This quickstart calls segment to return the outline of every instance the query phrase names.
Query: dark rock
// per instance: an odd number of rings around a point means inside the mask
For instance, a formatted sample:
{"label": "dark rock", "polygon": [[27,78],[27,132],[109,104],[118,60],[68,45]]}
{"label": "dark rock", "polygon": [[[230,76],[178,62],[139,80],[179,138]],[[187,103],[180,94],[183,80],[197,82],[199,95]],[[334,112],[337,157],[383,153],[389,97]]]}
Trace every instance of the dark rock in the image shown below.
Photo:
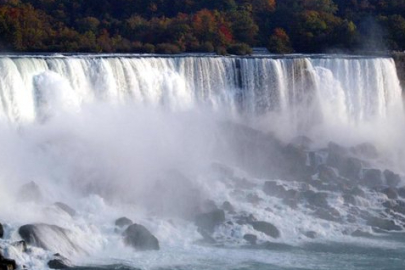
{"label": "dark rock", "polygon": [[371,237],[372,235],[371,233],[360,231],[362,230],[357,230],[355,231],[351,234],[351,235],[355,237]]}
{"label": "dark rock", "polygon": [[387,188],[383,190],[382,189],[382,193],[386,195],[389,199],[396,199],[398,198],[398,194],[397,192],[394,188],[390,187],[388,188]]}
{"label": "dark rock", "polygon": [[350,190],[348,194],[361,197],[365,198],[364,197],[366,196],[364,191],[360,188],[360,187],[356,186],[351,189]]}
{"label": "dark rock", "polygon": [[195,222],[196,226],[203,230],[207,231],[207,232],[211,233],[214,231],[215,227],[225,222],[225,214],[224,210],[217,210],[210,212],[201,214],[196,217]]}
{"label": "dark rock", "polygon": [[15,261],[10,259],[4,258],[2,254],[0,254],[0,270],[13,270],[17,269],[17,265]]}
{"label": "dark rock", "polygon": [[289,143],[293,146],[299,149],[308,150],[310,150],[313,143],[313,141],[309,138],[305,136],[300,136],[293,138],[291,142]]}
{"label": "dark rock", "polygon": [[329,166],[325,165],[321,165],[319,166],[318,167],[318,176],[321,181],[324,182],[332,183],[337,181],[339,176],[335,169]]}
{"label": "dark rock", "polygon": [[261,221],[255,221],[250,223],[253,227],[256,230],[274,238],[276,238],[280,237],[280,233],[278,229],[272,224],[267,222]]}
{"label": "dark rock", "polygon": [[370,188],[374,188],[379,187],[383,185],[383,182],[381,170],[377,169],[369,169],[365,170],[363,179],[362,180],[362,184]]}
{"label": "dark rock", "polygon": [[376,217],[372,217],[367,220],[367,225],[381,229],[387,231],[401,231],[402,229],[402,227],[398,225],[397,226],[393,220],[384,219]]}
{"label": "dark rock", "polygon": [[405,198],[405,187],[402,187],[398,189],[398,195],[403,198]]}
{"label": "dark rock", "polygon": [[59,254],[55,254],[53,259],[48,262],[48,267],[51,269],[66,269],[71,268],[72,265],[71,264],[68,259],[64,257]]}
{"label": "dark rock", "polygon": [[378,158],[378,152],[375,146],[370,143],[362,143],[351,148],[352,153],[363,158],[370,159],[374,159]]}
{"label": "dark rock", "polygon": [[244,215],[237,217],[236,216],[236,220],[237,224],[241,225],[252,224],[250,223],[254,222],[258,220],[251,214],[249,215]]}
{"label": "dark rock", "polygon": [[354,196],[350,194],[345,194],[343,195],[344,203],[347,204],[351,205],[355,205],[357,204],[356,200]]}
{"label": "dark rock", "polygon": [[305,236],[311,239],[315,239],[317,235],[318,234],[314,231],[308,231],[304,233]]}
{"label": "dark rock", "polygon": [[158,239],[153,235],[144,226],[137,224],[132,224],[123,232],[124,241],[126,244],[131,246],[137,250],[143,251],[148,250],[159,250],[160,248]]}
{"label": "dark rock", "polygon": [[255,245],[257,242],[257,236],[252,234],[245,234],[243,237],[243,239],[250,243],[251,245]]}
{"label": "dark rock", "polygon": [[263,192],[267,194],[267,195],[279,197],[283,198],[285,196],[286,190],[284,187],[284,186],[277,184],[277,182],[271,181],[266,181],[264,184],[263,188]]}
{"label": "dark rock", "polygon": [[255,193],[250,193],[246,196],[246,200],[250,203],[255,205],[261,202],[263,200]]}
{"label": "dark rock", "polygon": [[21,252],[22,254],[22,252],[26,252],[27,250],[27,245],[25,241],[16,241],[18,242],[13,242],[11,245]]}
{"label": "dark rock", "polygon": [[134,223],[133,222],[133,221],[128,218],[124,217],[122,217],[120,218],[115,221],[115,226],[116,226],[120,228],[124,227],[129,226]]}
{"label": "dark rock", "polygon": [[363,165],[362,161],[358,159],[353,157],[350,157],[346,159],[344,166],[341,170],[342,175],[350,179],[354,180],[358,180],[360,173],[363,167]]}
{"label": "dark rock", "polygon": [[225,201],[222,206],[223,207],[221,208],[229,213],[234,214],[235,212],[235,210],[231,203],[229,201]]}
{"label": "dark rock", "polygon": [[[19,228],[18,232],[21,237],[27,244],[31,245],[51,251],[57,252],[60,246],[68,247],[73,250],[78,250],[78,248],[72,241],[69,236],[69,232],[68,230],[55,225],[41,224],[29,224],[23,226]],[[45,242],[44,239],[54,239],[50,242]]]}
{"label": "dark rock", "polygon": [[34,182],[30,182],[22,186],[21,187],[19,190],[19,198],[20,198],[25,201],[41,201],[43,197],[42,198],[42,193],[38,185]]}
{"label": "dark rock", "polygon": [[0,222],[0,238],[3,238],[4,234],[4,228],[2,224]]}
{"label": "dark rock", "polygon": [[320,192],[306,191],[308,192],[304,192],[303,195],[310,205],[318,207],[328,207],[329,205],[327,201],[328,194],[326,193]]}
{"label": "dark rock", "polygon": [[386,184],[390,187],[397,187],[401,182],[401,177],[393,172],[389,170],[385,170],[383,173],[385,178]]}
{"label": "dark rock", "polygon": [[56,202],[54,205],[64,211],[68,214],[73,217],[74,216],[76,215],[76,211],[72,208],[69,206],[65,204],[60,202]]}
{"label": "dark rock", "polygon": [[320,208],[319,210],[318,208],[314,214],[314,215],[321,219],[337,222],[340,221],[340,215],[338,211],[336,209],[332,208],[326,209]]}

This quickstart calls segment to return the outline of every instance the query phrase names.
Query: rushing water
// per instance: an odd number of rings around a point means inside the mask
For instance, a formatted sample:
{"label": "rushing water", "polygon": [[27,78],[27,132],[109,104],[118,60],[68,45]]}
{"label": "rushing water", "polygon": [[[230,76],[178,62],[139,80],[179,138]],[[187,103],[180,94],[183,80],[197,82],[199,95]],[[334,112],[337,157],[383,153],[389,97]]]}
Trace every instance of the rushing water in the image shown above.
{"label": "rushing water", "polygon": [[[169,57],[121,55],[23,56],[0,56],[0,222],[5,223],[6,235],[1,244],[8,256],[31,269],[44,269],[48,260],[57,252],[69,258],[78,269],[351,269],[405,269],[405,239],[402,231],[390,232],[370,223],[371,217],[389,219],[398,226],[405,227],[405,213],[386,216],[382,204],[388,200],[381,187],[360,186],[362,192],[353,198],[355,206],[347,203],[347,196],[334,188],[326,189],[328,209],[340,217],[320,217],[321,205],[311,206],[311,199],[304,199],[293,207],[283,198],[272,196],[262,188],[265,181],[274,180],[285,188],[302,192],[304,182],[310,184],[310,191],[317,192],[323,189],[310,182],[319,176],[318,166],[331,156],[330,140],[349,148],[365,142],[373,144],[378,151],[378,156],[365,157],[354,150],[352,155],[362,159],[361,173],[352,178],[346,175],[349,182],[362,181],[369,169],[390,169],[402,176],[405,172],[403,110],[402,92],[394,62],[391,58],[333,56],[249,57],[244,58],[196,56]],[[161,250],[138,252],[125,245],[113,222],[123,215],[145,226],[159,239]],[[18,227],[29,223],[54,224],[69,230],[68,241],[48,231],[40,231],[42,241],[47,242],[50,252],[34,246],[23,252],[9,245],[20,239]],[[226,212],[226,222],[216,226],[209,241],[204,242],[193,220],[208,199],[220,207],[224,201],[230,201],[236,212]],[[304,150],[308,160],[295,165],[295,157],[283,147],[303,136],[311,140],[311,146]],[[241,216],[250,216],[260,221],[272,222],[282,234],[276,239],[254,229],[249,223],[240,222]],[[54,202],[65,202],[77,211],[73,217],[55,206]],[[32,181],[37,184],[40,194],[25,193],[20,187]],[[258,238],[258,245],[251,245],[243,237],[247,234],[255,234]],[[300,166],[316,169],[310,178]],[[391,203],[399,204],[405,201],[400,196]],[[357,230],[363,231],[362,237],[351,236]],[[328,164],[343,173],[340,164]],[[388,176],[383,176],[383,184],[388,185]],[[284,168],[285,162],[293,164]]]}

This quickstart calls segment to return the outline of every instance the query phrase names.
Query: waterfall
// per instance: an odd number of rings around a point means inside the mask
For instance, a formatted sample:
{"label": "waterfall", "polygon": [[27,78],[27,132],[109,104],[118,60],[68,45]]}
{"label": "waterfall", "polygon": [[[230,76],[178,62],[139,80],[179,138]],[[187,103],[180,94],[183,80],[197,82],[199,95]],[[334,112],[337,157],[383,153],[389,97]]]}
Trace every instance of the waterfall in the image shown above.
{"label": "waterfall", "polygon": [[53,111],[61,109],[78,108],[83,104],[99,101],[114,103],[132,103],[138,105],[166,107],[172,110],[185,110],[198,106],[207,106],[215,110],[221,109],[233,114],[251,117],[274,114],[285,122],[291,122],[298,133],[312,125],[329,117],[346,124],[357,124],[385,119],[402,113],[401,89],[393,59],[386,58],[308,57],[272,58],[173,57],[128,57],[122,56],[104,57],[88,56],[54,57],[50,56],[38,57],[0,57],[0,118],[19,123],[41,119]]}

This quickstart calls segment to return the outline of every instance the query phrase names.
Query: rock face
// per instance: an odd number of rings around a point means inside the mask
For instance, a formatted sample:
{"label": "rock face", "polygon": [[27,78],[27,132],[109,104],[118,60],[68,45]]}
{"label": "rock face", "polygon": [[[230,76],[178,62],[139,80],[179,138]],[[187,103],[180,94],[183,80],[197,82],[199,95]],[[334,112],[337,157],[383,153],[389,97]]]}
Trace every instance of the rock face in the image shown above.
{"label": "rock face", "polygon": [[13,270],[17,269],[17,265],[15,261],[10,259],[4,258],[2,254],[0,254],[0,269],[3,270]]}
{"label": "rock face", "polygon": [[272,224],[267,222],[261,221],[255,221],[250,223],[256,231],[262,232],[265,234],[274,238],[276,238],[280,237],[280,233],[278,229]]}
{"label": "rock face", "polygon": [[150,233],[150,231],[143,226],[138,224],[132,224],[123,232],[124,241],[127,245],[131,246],[137,250],[141,251],[150,250],[158,250],[160,249],[158,240],[155,236]]}
{"label": "rock face", "polygon": [[21,237],[27,244],[55,252],[60,252],[63,247],[63,251],[69,252],[76,251],[80,251],[80,248],[73,243],[69,236],[69,232],[68,230],[55,225],[41,224],[29,224],[23,226],[19,228],[18,232]]}
{"label": "rock face", "polygon": [[215,210],[210,212],[201,214],[196,217],[195,222],[196,225],[199,229],[209,233],[213,232],[216,226],[220,225],[221,223],[225,222],[225,214],[224,210]]}
{"label": "rock face", "polygon": [[0,222],[0,238],[3,238],[4,234],[4,229],[2,224]]}
{"label": "rock face", "polygon": [[133,221],[128,218],[124,217],[122,217],[120,218],[115,221],[115,225],[120,228],[124,227],[129,226],[134,223],[133,222]]}

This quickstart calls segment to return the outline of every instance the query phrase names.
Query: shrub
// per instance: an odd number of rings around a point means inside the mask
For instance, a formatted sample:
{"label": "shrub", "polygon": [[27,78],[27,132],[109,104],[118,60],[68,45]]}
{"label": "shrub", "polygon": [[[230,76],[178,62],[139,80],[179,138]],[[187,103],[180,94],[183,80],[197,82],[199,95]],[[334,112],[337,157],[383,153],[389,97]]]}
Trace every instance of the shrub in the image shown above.
{"label": "shrub", "polygon": [[155,49],[156,53],[165,54],[176,54],[181,52],[180,48],[177,45],[168,43],[163,43],[156,45]]}
{"label": "shrub", "polygon": [[245,55],[252,54],[252,50],[250,46],[248,44],[242,43],[235,43],[237,44],[233,44],[228,47],[227,52],[231,54],[238,55]]}

